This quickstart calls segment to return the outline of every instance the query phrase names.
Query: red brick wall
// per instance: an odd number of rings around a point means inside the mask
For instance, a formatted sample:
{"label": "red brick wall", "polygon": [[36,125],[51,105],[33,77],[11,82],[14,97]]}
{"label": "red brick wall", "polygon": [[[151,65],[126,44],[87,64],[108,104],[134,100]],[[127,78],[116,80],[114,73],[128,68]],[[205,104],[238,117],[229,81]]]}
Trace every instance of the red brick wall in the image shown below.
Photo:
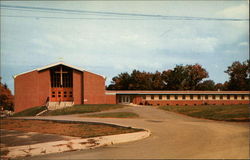
{"label": "red brick wall", "polygon": [[50,72],[49,70],[45,70],[45,71],[38,72],[38,96],[39,94],[38,102],[39,106],[41,105],[45,105],[47,98],[48,96],[49,98],[51,86],[50,77]]}
{"label": "red brick wall", "polygon": [[219,104],[223,105],[240,104],[249,104],[249,101],[247,100],[142,100],[140,101],[139,101],[135,104],[140,104],[140,103],[144,104],[155,105],[200,105],[204,104],[211,105],[219,105]]}
{"label": "red brick wall", "polygon": [[34,71],[17,76],[14,81],[15,85],[15,112],[19,112],[23,110],[37,106],[40,106],[45,105],[46,100],[49,95],[50,87],[50,77],[49,72],[48,70],[40,72]]}
{"label": "red brick wall", "polygon": [[73,71],[73,90],[74,104],[82,104],[83,102],[82,92],[83,88],[83,83],[82,78],[83,80],[82,74],[84,73],[74,70]]}
{"label": "red brick wall", "polygon": [[116,95],[106,95],[106,103],[104,104],[116,104],[117,102],[116,103],[117,99],[116,101]]}
{"label": "red brick wall", "polygon": [[83,95],[84,97],[84,104],[105,104],[105,81],[104,77],[98,75],[85,71],[84,73],[83,71],[83,76],[84,82],[83,80],[84,87],[83,85],[84,91]]}

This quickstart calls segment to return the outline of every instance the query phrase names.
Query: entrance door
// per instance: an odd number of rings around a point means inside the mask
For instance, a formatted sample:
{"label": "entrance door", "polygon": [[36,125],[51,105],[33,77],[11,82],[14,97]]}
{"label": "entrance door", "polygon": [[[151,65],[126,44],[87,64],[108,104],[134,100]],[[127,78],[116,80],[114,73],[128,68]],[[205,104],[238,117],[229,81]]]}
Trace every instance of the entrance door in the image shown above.
{"label": "entrance door", "polygon": [[73,101],[73,80],[72,69],[68,67],[61,65],[51,68],[50,73],[51,71],[51,88],[50,101],[54,102],[69,101]]}
{"label": "entrance door", "polygon": [[130,100],[130,96],[126,95],[121,95],[119,101],[120,99],[120,103],[127,104],[131,102]]}
{"label": "entrance door", "polygon": [[73,89],[71,88],[52,88],[51,91],[51,96],[50,100],[53,102],[69,101],[73,101]]}

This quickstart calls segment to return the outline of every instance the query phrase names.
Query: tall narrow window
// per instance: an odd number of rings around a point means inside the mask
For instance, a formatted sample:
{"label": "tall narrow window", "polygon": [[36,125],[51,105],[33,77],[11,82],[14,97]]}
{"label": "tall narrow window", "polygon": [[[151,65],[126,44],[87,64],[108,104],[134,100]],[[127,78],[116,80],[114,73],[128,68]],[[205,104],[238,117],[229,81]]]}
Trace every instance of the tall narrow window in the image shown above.
{"label": "tall narrow window", "polygon": [[208,95],[205,95],[205,99],[208,99]]}
{"label": "tall narrow window", "polygon": [[198,99],[201,99],[201,95],[198,95]]}
{"label": "tall narrow window", "polygon": [[245,96],[243,95],[241,95],[241,99],[245,100],[243,99],[245,99]]}
{"label": "tall narrow window", "polygon": [[159,99],[162,100],[162,95],[159,95]]}
{"label": "tall narrow window", "polygon": [[182,99],[185,100],[186,99],[186,95],[182,95]]}
{"label": "tall narrow window", "polygon": [[237,99],[237,95],[234,95],[234,99]]}
{"label": "tall narrow window", "polygon": [[223,99],[223,95],[220,95],[220,99],[222,100]]}
{"label": "tall narrow window", "polygon": [[212,95],[212,99],[216,99],[216,96],[214,95]]}
{"label": "tall narrow window", "polygon": [[227,95],[227,99],[230,99],[230,95]]}
{"label": "tall narrow window", "polygon": [[154,95],[151,95],[151,100],[154,100]]}
{"label": "tall narrow window", "polygon": [[177,100],[178,99],[178,95],[175,95],[175,100]]}
{"label": "tall narrow window", "polygon": [[170,95],[167,95],[167,99],[170,99]]}
{"label": "tall narrow window", "polygon": [[190,95],[190,99],[192,100],[193,99],[193,95]]}

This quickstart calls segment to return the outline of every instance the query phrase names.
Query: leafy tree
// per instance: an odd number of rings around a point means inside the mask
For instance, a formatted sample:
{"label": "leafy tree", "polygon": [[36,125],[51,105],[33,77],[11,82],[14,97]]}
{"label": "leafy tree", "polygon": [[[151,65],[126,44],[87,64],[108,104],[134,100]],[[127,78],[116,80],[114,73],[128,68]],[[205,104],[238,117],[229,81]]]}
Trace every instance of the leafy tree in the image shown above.
{"label": "leafy tree", "polygon": [[201,65],[197,64],[194,65],[185,65],[187,66],[178,65],[172,70],[163,71],[162,76],[163,81],[165,82],[165,86],[164,89],[171,90],[193,90],[197,89],[197,87],[198,83],[202,81],[202,79],[209,77],[207,72]]}
{"label": "leafy tree", "polygon": [[11,92],[6,84],[4,84],[0,83],[0,106],[3,107],[4,110],[10,110],[14,111],[14,97],[11,93]]}
{"label": "leafy tree", "polygon": [[130,88],[128,89],[135,90],[151,90],[152,88],[152,74],[148,72],[141,72],[137,70],[133,70],[131,74],[131,81]]}
{"label": "leafy tree", "polygon": [[197,90],[212,90],[210,91],[215,90],[216,90],[214,81],[212,80],[206,80],[202,82],[197,85]]}
{"label": "leafy tree", "polygon": [[131,79],[130,75],[126,72],[124,73],[122,73],[117,76],[113,77],[112,80],[111,85],[109,85],[108,89],[124,90],[128,90],[129,88],[129,86]]}
{"label": "leafy tree", "polygon": [[197,64],[193,65],[187,65],[185,66],[181,65],[177,65],[174,69],[170,69],[162,72],[163,73],[156,71],[155,73],[145,72],[146,71],[141,72],[137,70],[133,70],[131,74],[126,73],[122,73],[117,76],[113,77],[111,84],[108,87],[108,89],[113,90],[193,90],[197,89],[198,85],[203,79],[208,77],[208,73],[207,72],[201,65]]}
{"label": "leafy tree", "polygon": [[249,60],[246,61],[242,63],[238,61],[233,62],[231,66],[228,66],[227,70],[224,72],[227,73],[229,76],[229,80],[227,86],[228,90],[250,90],[250,68]]}

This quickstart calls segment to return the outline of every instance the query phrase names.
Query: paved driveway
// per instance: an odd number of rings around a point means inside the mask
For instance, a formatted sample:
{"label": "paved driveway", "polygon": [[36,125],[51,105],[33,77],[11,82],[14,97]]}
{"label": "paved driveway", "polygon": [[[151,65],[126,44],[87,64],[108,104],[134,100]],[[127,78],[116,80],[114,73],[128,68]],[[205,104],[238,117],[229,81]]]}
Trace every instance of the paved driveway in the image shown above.
{"label": "paved driveway", "polygon": [[220,122],[193,118],[170,112],[160,110],[153,107],[141,106],[137,107],[128,107],[116,110],[118,111],[129,111],[134,112],[140,115],[140,118],[132,119],[100,118],[89,118],[79,117],[79,115],[60,116],[40,117],[37,118],[55,119],[102,122],[110,123],[148,129],[153,133],[150,137],[139,141],[115,145],[95,149],[54,154],[29,158],[32,159],[135,159],[139,158],[148,159],[165,158],[163,159],[178,158],[214,158],[218,159],[227,158],[233,159],[240,158],[249,158],[249,123]]}

